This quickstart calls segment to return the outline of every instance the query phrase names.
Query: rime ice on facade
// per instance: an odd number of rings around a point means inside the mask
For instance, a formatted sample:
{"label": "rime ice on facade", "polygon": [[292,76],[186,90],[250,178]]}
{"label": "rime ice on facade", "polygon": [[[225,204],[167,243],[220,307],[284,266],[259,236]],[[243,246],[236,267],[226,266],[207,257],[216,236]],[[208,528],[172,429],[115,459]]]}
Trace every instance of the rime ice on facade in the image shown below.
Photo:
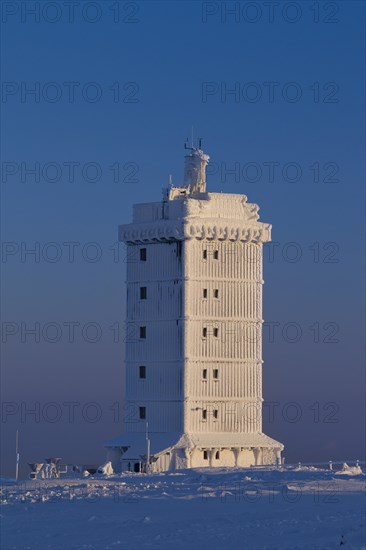
{"label": "rime ice on facade", "polygon": [[258,205],[247,203],[247,197],[243,195],[206,192],[205,168],[209,159],[201,149],[193,149],[186,157],[184,186],[167,189],[161,202],[134,205],[133,223],[119,226],[119,239],[128,245],[127,277],[127,325],[125,360],[126,384],[124,434],[106,445],[115,471],[146,469],[148,461],[150,470],[156,471],[205,466],[245,466],[277,463],[284,446],[262,433],[262,250],[264,242],[270,241],[271,226],[258,221]]}

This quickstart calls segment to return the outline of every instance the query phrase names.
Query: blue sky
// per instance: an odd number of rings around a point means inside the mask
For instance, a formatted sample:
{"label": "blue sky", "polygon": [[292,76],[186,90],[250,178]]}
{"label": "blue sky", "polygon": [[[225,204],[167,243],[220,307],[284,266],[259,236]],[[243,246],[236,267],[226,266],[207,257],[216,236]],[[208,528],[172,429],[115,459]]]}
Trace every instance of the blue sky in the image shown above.
{"label": "blue sky", "polygon": [[[2,399],[14,407],[1,426],[6,446],[3,459],[5,473],[12,473],[14,431],[20,429],[23,463],[53,453],[69,461],[95,463],[104,459],[103,442],[120,432],[115,403],[121,400],[123,343],[113,341],[117,322],[123,324],[125,263],[121,246],[119,261],[115,261],[118,224],[130,221],[133,203],[158,200],[172,173],[175,184],[181,183],[183,174],[184,140],[193,132],[204,139],[204,149],[211,157],[208,190],[245,194],[260,206],[261,220],[273,224],[274,258],[265,252],[264,319],[277,324],[274,343],[264,336],[264,400],[278,403],[273,423],[264,415],[266,433],[284,442],[286,461],[360,458],[363,451],[364,382],[363,378],[364,174],[364,6],[363,2],[312,3],[308,2],[282,3],[271,19],[264,4],[256,1],[252,12],[242,1],[236,17],[225,13],[231,2],[120,2],[120,22],[113,22],[112,2],[106,1],[75,11],[73,24],[62,2],[57,12],[40,10],[39,20],[25,11],[33,2],[3,2],[2,45],[2,139],[3,331],[15,330],[3,346]],[[30,407],[37,401],[41,408],[51,401],[61,406],[62,417],[52,424],[47,413],[38,421],[20,414],[21,406]],[[38,322],[41,330],[51,322],[63,328],[59,342],[51,343],[52,335],[41,336],[38,344],[23,331]],[[83,405],[97,401],[103,417],[93,424],[80,413]],[[103,334],[96,344],[82,338],[84,324],[97,323]],[[302,328],[299,342],[289,343],[288,322]],[[302,418],[292,423],[286,414],[288,403],[295,402]],[[80,402],[75,419],[70,423],[63,402]],[[77,322],[74,342],[70,342],[67,323]],[[40,251],[39,259],[23,253],[32,247]],[[39,166],[39,181],[25,169]],[[235,166],[240,173],[237,178],[224,171]],[[301,250],[301,259],[291,263],[292,252]],[[74,179],[69,177],[70,163],[74,163]],[[113,181],[118,164],[120,181]],[[68,255],[73,241],[74,261]],[[269,176],[269,165],[274,171],[273,181]],[[25,93],[33,87],[37,95]],[[102,256],[93,262],[94,253]]]}

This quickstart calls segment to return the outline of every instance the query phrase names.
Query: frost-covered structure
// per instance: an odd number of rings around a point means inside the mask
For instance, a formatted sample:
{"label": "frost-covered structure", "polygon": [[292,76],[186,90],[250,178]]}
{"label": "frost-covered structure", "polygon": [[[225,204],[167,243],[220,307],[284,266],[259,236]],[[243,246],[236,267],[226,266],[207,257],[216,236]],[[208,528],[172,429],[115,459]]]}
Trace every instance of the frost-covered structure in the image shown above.
{"label": "frost-covered structure", "polygon": [[258,221],[258,205],[248,203],[245,195],[206,192],[205,168],[209,159],[202,150],[192,148],[186,158],[184,185],[166,190],[160,202],[134,205],[132,223],[120,226],[119,237],[127,246],[127,324],[125,362],[126,382],[124,434],[107,444],[114,471],[166,470],[207,466],[244,466],[270,464],[280,461],[283,445],[262,433],[262,247],[271,237],[271,226]]}

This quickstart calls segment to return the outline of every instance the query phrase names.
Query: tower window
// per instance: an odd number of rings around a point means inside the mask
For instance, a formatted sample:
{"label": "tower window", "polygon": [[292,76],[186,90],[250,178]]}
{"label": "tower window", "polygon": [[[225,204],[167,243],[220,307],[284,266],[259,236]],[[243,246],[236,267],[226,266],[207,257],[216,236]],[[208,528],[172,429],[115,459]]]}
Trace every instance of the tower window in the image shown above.
{"label": "tower window", "polygon": [[205,327],[204,326],[203,331],[202,333],[204,338],[208,337],[207,336],[207,328]]}
{"label": "tower window", "polygon": [[142,420],[146,419],[146,407],[139,407],[139,418]]}
{"label": "tower window", "polygon": [[207,249],[203,250],[203,259],[206,260],[207,258],[207,250],[205,250]]}
{"label": "tower window", "polygon": [[219,297],[219,291],[218,289],[214,289],[214,298],[218,299],[217,298]]}
{"label": "tower window", "polygon": [[215,260],[218,260],[219,258],[219,251],[217,250],[215,250],[213,256]]}
{"label": "tower window", "polygon": [[147,249],[145,248],[141,248],[140,251],[140,261],[146,261],[147,259]]}
{"label": "tower window", "polygon": [[208,460],[208,453],[205,449],[205,451],[203,451],[203,458],[204,460]]}
{"label": "tower window", "polygon": [[207,410],[203,409],[202,412],[202,418],[203,420],[207,420]]}
{"label": "tower window", "polygon": [[147,287],[140,287],[140,299],[143,300],[147,299]]}
{"label": "tower window", "polygon": [[219,377],[219,373],[218,369],[214,369],[213,372],[213,377],[214,379],[218,379]]}
{"label": "tower window", "polygon": [[146,379],[146,366],[140,366],[139,369],[139,378],[142,379]]}
{"label": "tower window", "polygon": [[215,455],[215,457],[218,461],[220,458],[220,453],[218,450]]}
{"label": "tower window", "polygon": [[203,379],[207,379],[207,369],[203,369],[203,371],[202,375]]}
{"label": "tower window", "polygon": [[218,337],[219,331],[219,329],[218,328],[214,328],[213,334],[214,332],[214,337]]}
{"label": "tower window", "polygon": [[218,410],[213,410],[213,417],[214,419],[218,419]]}
{"label": "tower window", "polygon": [[207,289],[203,289],[203,298],[207,298],[208,293],[207,295]]}
{"label": "tower window", "polygon": [[140,338],[142,339],[146,339],[146,326],[140,326]]}

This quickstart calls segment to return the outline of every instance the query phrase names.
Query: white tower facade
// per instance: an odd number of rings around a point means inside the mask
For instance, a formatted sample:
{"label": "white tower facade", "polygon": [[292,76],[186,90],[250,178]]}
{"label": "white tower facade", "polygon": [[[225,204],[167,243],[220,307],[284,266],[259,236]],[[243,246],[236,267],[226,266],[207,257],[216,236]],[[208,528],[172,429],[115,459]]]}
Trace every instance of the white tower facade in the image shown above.
{"label": "white tower facade", "polygon": [[279,463],[283,445],[262,433],[262,327],[263,243],[270,241],[271,226],[258,221],[258,205],[247,203],[247,197],[243,195],[206,192],[205,168],[210,158],[200,149],[192,149],[186,157],[184,186],[167,190],[161,202],[134,205],[133,222],[119,227],[119,237],[127,246],[127,304],[125,366],[126,379],[123,435],[108,443],[109,457],[115,471],[165,470],[209,466],[246,466]]}

